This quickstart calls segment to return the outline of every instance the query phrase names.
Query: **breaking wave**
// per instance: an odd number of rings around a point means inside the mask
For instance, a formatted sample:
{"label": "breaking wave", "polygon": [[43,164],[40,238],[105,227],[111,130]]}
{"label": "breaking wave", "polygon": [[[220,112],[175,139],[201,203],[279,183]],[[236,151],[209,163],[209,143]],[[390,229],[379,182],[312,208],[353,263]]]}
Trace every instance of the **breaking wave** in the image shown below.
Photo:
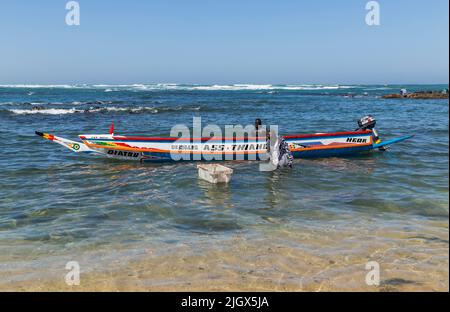
{"label": "breaking wave", "polygon": [[11,106],[18,109],[18,108],[29,107],[33,110],[41,110],[47,108],[52,108],[47,106],[64,106],[72,105],[76,106],[97,105],[93,107],[95,108],[102,107],[99,105],[120,104],[124,101],[79,101],[57,102],[15,102],[9,101],[11,102],[0,102],[0,106]]}
{"label": "breaking wave", "polygon": [[202,108],[200,106],[196,107],[184,107],[180,106],[174,107],[139,107],[98,107],[83,109],[73,108],[44,108],[22,109],[10,109],[6,111],[16,115],[29,115],[33,114],[54,115],[60,115],[82,113],[105,113],[112,112],[135,113],[150,113],[154,114],[167,112],[178,111],[198,111]]}
{"label": "breaking wave", "polygon": [[34,114],[38,114],[55,115],[70,114],[78,112],[82,112],[73,108],[69,109],[68,109],[67,109],[47,108],[49,109],[13,109],[7,110],[10,112],[14,114],[21,115]]}
{"label": "breaking wave", "polygon": [[15,84],[7,85],[9,84],[5,85],[0,85],[0,88],[15,88],[36,89],[40,89],[38,88],[47,89],[71,89],[78,88],[82,89],[85,88],[89,88],[89,85],[83,84],[78,85],[76,84],[72,85],[66,84],[46,85],[42,84]]}
{"label": "breaking wave", "polygon": [[355,88],[359,88],[362,86],[336,85],[306,84],[288,84],[284,85],[260,84],[219,84],[203,85],[195,84],[191,85],[185,84],[163,83],[156,84],[119,84],[115,85],[111,84],[97,84],[89,85],[87,84],[57,85],[25,84],[7,85],[0,85],[0,88],[12,88],[35,89],[41,88],[46,89],[87,89],[100,90],[104,92],[135,91],[160,91],[169,90],[192,91],[249,91],[272,90],[334,90]]}

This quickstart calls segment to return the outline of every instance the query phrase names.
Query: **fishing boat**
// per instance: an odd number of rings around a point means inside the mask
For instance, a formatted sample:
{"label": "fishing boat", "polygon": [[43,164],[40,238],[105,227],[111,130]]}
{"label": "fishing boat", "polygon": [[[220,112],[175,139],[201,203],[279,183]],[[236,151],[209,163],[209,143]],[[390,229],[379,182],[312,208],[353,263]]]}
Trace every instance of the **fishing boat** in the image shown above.
{"label": "fishing boat", "polygon": [[[97,155],[109,158],[145,162],[189,161],[230,160],[267,160],[267,154],[268,142],[257,137],[209,138],[148,137],[125,136],[115,135],[112,127],[109,134],[93,135],[78,135],[81,141],[74,141],[47,133],[36,131],[36,134],[46,139],[59,144],[77,153]],[[353,131],[291,135],[283,136],[294,158],[314,158],[346,156],[378,150],[384,151],[388,146],[411,138],[413,135],[404,136],[384,141],[381,141],[375,128],[375,120],[370,115],[358,120],[359,129]]]}

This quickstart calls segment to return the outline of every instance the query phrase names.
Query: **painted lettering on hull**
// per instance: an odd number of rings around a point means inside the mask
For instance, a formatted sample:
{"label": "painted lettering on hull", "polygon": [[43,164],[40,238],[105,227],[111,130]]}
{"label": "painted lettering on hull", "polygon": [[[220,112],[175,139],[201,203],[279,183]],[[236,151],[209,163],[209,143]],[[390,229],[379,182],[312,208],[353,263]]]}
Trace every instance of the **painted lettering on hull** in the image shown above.
{"label": "painted lettering on hull", "polygon": [[196,151],[215,152],[238,151],[236,152],[243,151],[267,151],[267,143],[246,143],[244,144],[213,144],[191,145],[182,144],[178,145],[176,144],[171,145],[171,151],[181,151],[185,152]]}
{"label": "painted lettering on hull", "polygon": [[123,157],[132,158],[138,158],[140,155],[140,153],[136,152],[123,151],[117,150],[108,150],[107,154],[113,156]]}
{"label": "painted lettering on hull", "polygon": [[347,138],[346,142],[349,143],[367,143],[367,138]]}

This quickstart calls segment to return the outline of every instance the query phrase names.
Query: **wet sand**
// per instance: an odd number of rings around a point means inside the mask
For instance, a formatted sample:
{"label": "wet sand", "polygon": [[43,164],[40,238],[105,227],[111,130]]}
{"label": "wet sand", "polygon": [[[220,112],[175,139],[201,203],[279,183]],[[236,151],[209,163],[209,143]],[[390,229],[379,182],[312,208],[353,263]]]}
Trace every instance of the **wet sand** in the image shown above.
{"label": "wet sand", "polygon": [[[260,231],[260,237],[237,235],[225,240],[207,236],[195,246],[180,242],[174,246],[136,246],[134,250],[105,248],[87,252],[77,256],[82,268],[80,286],[67,286],[64,280],[65,264],[72,257],[68,255],[54,256],[42,262],[43,257],[35,257],[32,267],[19,267],[10,271],[0,270],[0,291],[24,291],[449,291],[449,276],[448,221],[428,221],[419,231],[411,230],[407,223],[381,229],[375,223],[365,222],[359,226],[357,221],[351,230],[347,230],[338,223],[321,228],[306,226],[302,229],[274,225],[275,229]],[[364,282],[368,271],[364,268],[368,261],[378,261],[381,269],[379,286],[369,286]]]}

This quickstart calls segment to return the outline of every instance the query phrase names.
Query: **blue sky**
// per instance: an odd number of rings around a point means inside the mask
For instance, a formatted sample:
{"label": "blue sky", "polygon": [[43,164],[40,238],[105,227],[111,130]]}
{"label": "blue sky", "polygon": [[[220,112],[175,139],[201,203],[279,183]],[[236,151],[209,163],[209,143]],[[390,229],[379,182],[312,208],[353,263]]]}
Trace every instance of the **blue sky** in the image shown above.
{"label": "blue sky", "polygon": [[448,0],[380,0],[381,12],[381,26],[370,27],[365,24],[365,0],[288,0],[284,1],[246,0],[193,0],[189,1],[161,0],[130,0],[124,1],[80,0],[81,14],[81,25],[68,27],[65,23],[65,0],[1,0],[0,5],[0,84],[31,83],[153,83],[157,82],[178,83],[383,83],[448,83],[449,35]]}

